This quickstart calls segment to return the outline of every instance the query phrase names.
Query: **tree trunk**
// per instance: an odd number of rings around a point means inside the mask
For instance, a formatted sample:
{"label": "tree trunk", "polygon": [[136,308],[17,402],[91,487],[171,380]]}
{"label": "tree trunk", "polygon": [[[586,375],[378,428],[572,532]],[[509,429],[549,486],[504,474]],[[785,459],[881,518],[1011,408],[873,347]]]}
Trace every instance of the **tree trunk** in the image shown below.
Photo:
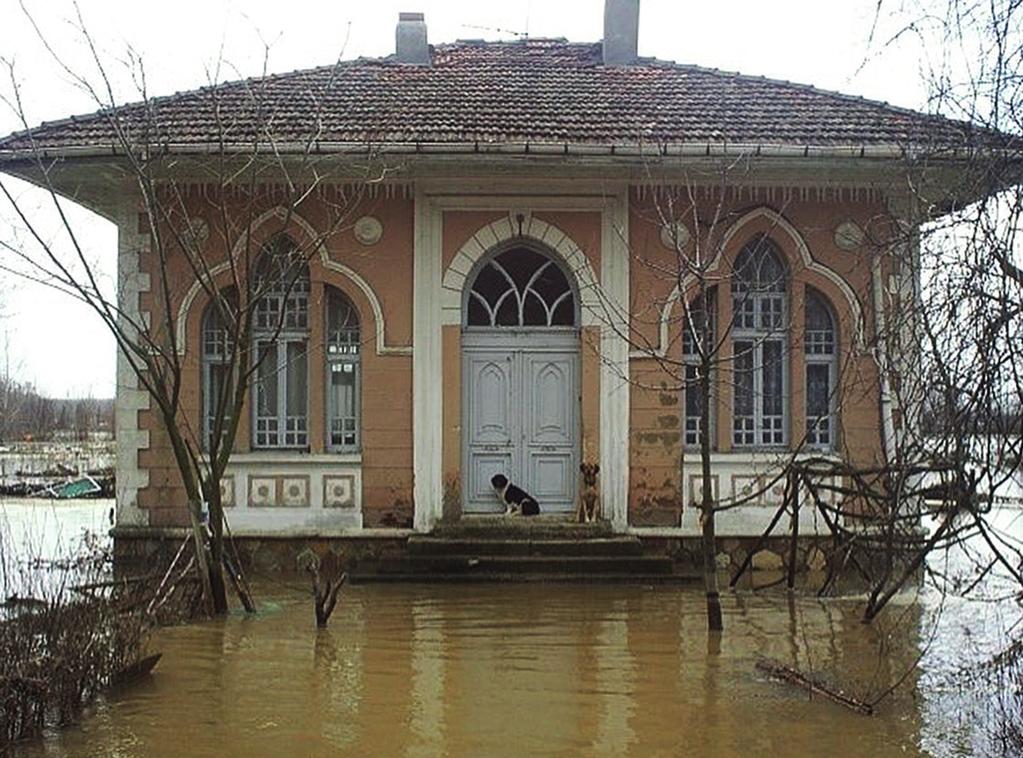
{"label": "tree trunk", "polygon": [[218,483],[216,490],[209,493],[210,543],[211,559],[209,565],[209,572],[214,614],[219,615],[225,615],[228,610],[228,604],[224,571],[223,511]]}
{"label": "tree trunk", "polygon": [[[708,629],[713,632],[723,631],[723,622],[717,577],[715,521],[713,492],[711,472],[710,409],[710,371],[711,367],[709,343],[706,337],[708,330],[705,323],[702,330],[704,335],[704,347],[700,365],[701,413],[700,444],[702,485],[700,518],[702,531],[703,568],[708,621]],[[703,314],[708,313],[707,305],[704,301]]]}

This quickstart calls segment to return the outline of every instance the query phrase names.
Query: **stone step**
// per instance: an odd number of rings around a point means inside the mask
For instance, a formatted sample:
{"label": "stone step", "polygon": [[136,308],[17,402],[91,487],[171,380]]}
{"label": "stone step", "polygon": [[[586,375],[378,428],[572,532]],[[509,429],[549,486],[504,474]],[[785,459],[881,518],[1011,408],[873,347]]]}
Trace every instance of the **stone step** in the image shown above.
{"label": "stone step", "polygon": [[584,539],[526,539],[522,538],[508,539],[467,537],[451,538],[428,536],[413,536],[408,539],[408,550],[411,555],[514,556],[637,556],[642,554],[642,542],[636,537],[625,536],[611,537],[595,537]]}

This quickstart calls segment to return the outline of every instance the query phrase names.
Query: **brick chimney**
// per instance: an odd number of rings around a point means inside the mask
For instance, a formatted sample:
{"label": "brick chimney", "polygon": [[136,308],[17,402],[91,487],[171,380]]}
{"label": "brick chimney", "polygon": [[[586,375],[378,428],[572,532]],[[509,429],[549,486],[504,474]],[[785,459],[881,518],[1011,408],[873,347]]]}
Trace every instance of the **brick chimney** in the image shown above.
{"label": "brick chimney", "polygon": [[638,55],[638,29],[640,0],[605,0],[604,17],[603,60],[606,65],[629,65],[636,62]]}
{"label": "brick chimney", "polygon": [[403,12],[399,14],[399,19],[396,29],[396,56],[399,63],[426,65],[432,64],[427,39],[427,29],[423,13],[413,12]]}

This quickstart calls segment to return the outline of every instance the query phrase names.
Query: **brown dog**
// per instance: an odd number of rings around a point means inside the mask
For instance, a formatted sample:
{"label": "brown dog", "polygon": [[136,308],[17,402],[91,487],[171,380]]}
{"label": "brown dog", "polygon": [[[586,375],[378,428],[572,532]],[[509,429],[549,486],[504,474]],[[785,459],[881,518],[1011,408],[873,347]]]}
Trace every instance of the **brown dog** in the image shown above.
{"label": "brown dog", "polygon": [[599,513],[599,501],[597,476],[601,467],[594,463],[582,463],[580,467],[583,483],[579,496],[576,516],[579,523],[588,523],[597,521]]}

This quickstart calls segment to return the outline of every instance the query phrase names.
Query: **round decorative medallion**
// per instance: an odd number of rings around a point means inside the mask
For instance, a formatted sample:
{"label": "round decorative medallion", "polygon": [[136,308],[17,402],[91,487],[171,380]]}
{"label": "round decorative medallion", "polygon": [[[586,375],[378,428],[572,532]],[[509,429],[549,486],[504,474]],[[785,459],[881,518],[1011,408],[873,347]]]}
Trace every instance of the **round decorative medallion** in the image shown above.
{"label": "round decorative medallion", "polygon": [[848,220],[839,224],[834,231],[834,241],[837,247],[843,250],[849,251],[853,251],[859,248],[864,244],[866,237],[864,230],[854,221]]}
{"label": "round decorative medallion", "polygon": [[691,240],[691,234],[684,222],[680,221],[666,222],[662,227],[660,233],[660,239],[663,246],[670,250],[681,250],[685,248]]}
{"label": "round decorative medallion", "polygon": [[363,216],[356,221],[354,225],[354,235],[359,242],[364,245],[372,245],[376,243],[381,239],[383,231],[382,223],[376,218],[372,216]]}

